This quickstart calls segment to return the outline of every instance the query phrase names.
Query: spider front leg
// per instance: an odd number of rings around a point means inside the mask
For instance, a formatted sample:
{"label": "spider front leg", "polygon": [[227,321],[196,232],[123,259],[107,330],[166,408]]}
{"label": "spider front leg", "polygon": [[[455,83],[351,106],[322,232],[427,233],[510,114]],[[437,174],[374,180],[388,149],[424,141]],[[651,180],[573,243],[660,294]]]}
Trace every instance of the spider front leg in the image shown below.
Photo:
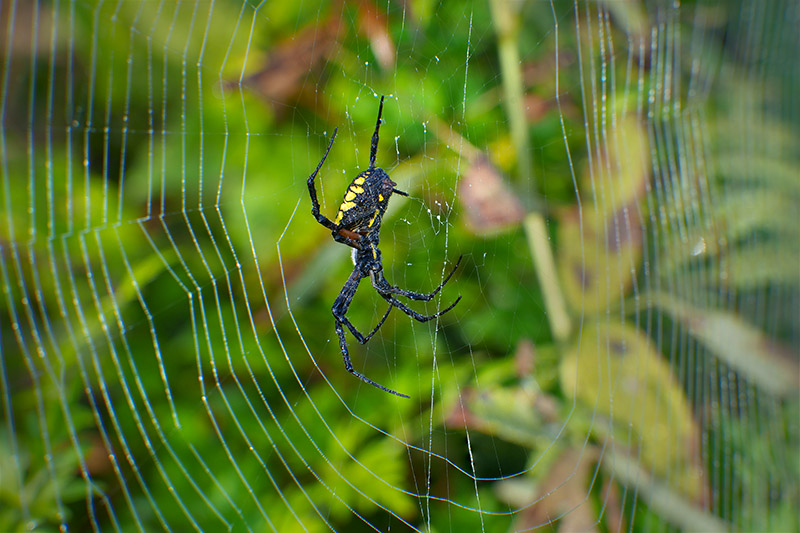
{"label": "spider front leg", "polygon": [[382,95],[381,97],[376,125],[371,141],[370,154],[370,164],[369,168],[374,169],[377,152],[377,150],[379,139],[379,133],[381,122],[382,111],[384,102],[384,96]]}
{"label": "spider front leg", "polygon": [[307,180],[307,184],[312,203],[312,214],[317,221],[319,223],[334,232],[338,232],[340,228],[326,217],[320,213],[320,208],[315,187],[315,179],[318,173],[326,159],[330,151],[338,130],[338,127],[334,131],[326,151],[316,168],[311,174]]}
{"label": "spider front leg", "polygon": [[357,267],[351,274],[333,304],[332,311],[335,321],[335,328],[339,338],[344,364],[347,371],[364,382],[389,393],[406,398],[410,397],[388,388],[368,378],[353,367],[347,346],[343,325],[346,325],[351,332],[362,344],[369,340],[380,327],[388,315],[388,310],[376,328],[366,337],[360,334],[345,316],[347,312],[360,282],[363,276]]}
{"label": "spider front leg", "polygon": [[360,235],[336,224],[321,214],[315,186],[315,179],[330,151],[338,130],[338,127],[334,131],[325,153],[314,171],[312,172],[307,181],[307,185],[312,203],[312,214],[318,223],[331,230],[333,237],[335,241],[360,250]]}

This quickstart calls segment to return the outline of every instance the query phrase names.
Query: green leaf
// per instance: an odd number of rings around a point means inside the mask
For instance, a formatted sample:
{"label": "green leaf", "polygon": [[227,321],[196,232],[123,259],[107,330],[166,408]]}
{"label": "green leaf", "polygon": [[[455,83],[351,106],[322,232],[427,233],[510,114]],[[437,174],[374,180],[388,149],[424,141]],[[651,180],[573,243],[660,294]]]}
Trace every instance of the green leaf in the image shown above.
{"label": "green leaf", "polygon": [[[622,323],[604,322],[585,326],[578,341],[563,359],[561,369],[561,385],[568,397],[574,398],[583,406],[609,420],[617,445],[624,444],[628,438],[632,453],[637,453],[644,468],[662,477],[669,476],[670,482],[683,494],[694,501],[704,493],[703,472],[699,459],[699,432],[682,389],[673,377],[669,366],[649,339],[638,330]],[[590,430],[606,436],[609,430],[601,420],[593,421]]]}
{"label": "green leaf", "polygon": [[651,293],[648,298],[657,306],[670,314],[688,328],[689,332],[700,341],[717,357],[742,374],[755,385],[769,393],[781,396],[795,394],[800,386],[800,369],[791,354],[790,350],[777,344],[762,332],[733,313],[706,309],[700,309],[666,294],[660,293]]}

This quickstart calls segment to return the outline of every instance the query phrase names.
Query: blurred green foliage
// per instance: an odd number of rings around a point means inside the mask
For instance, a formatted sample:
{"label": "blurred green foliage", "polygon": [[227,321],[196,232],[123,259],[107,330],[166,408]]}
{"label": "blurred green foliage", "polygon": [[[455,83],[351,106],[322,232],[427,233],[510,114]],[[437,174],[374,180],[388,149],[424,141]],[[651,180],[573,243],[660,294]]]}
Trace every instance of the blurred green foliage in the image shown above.
{"label": "blurred green foliage", "polygon": [[[734,326],[753,317],[710,314],[708,294],[775,287],[797,303],[798,226],[778,215],[797,207],[797,127],[772,114],[757,134],[773,152],[762,161],[732,133],[726,99],[708,102],[706,121],[718,167],[710,182],[719,197],[699,199],[703,184],[662,170],[671,154],[657,137],[671,113],[644,115],[636,110],[659,83],[648,64],[630,78],[637,57],[609,62],[598,47],[598,28],[576,30],[572,2],[506,4],[516,28],[528,145],[511,138],[504,103],[509,97],[496,36],[497,14],[485,3],[417,1],[397,4],[289,2],[98,2],[37,5],[38,23],[14,28],[18,36],[30,31],[40,48],[17,46],[9,52],[3,143],[4,205],[2,280],[6,301],[0,309],[6,427],[0,435],[0,529],[90,529],[214,528],[269,523],[277,531],[396,529],[404,521],[428,531],[525,528],[543,524],[590,500],[598,529],[641,528],[661,519],[674,525],[797,527],[797,518],[784,501],[799,498],[797,457],[784,472],[770,463],[766,436],[743,437],[766,418],[789,443],[797,443],[797,384],[790,379],[775,399],[748,388],[750,404],[722,406],[690,385],[705,379],[711,388],[759,378],[753,367],[798,363],[779,349],[753,350],[754,363],[719,341],[733,329],[754,345],[796,342],[796,319],[779,309],[776,329]],[[323,213],[334,214],[344,187],[366,163],[380,94],[387,95],[377,161],[411,197],[394,199],[384,223],[381,243],[387,279],[411,290],[429,291],[461,253],[465,262],[442,294],[443,304],[460,294],[463,301],[435,324],[417,324],[396,311],[366,347],[349,340],[355,366],[377,381],[412,396],[410,401],[390,397],[355,380],[344,370],[329,308],[352,267],[346,254],[310,216],[306,182],[336,126],[340,131],[318,181]],[[480,205],[465,205],[460,187],[477,162],[472,152],[487,154],[495,179],[527,215],[547,216],[548,245],[540,251],[556,260],[550,286],[566,300],[572,327],[566,340],[550,332],[552,313],[531,259],[534,247],[520,219],[482,234],[465,221]],[[612,4],[613,18],[602,17],[604,37],[620,45],[650,24],[638,2]],[[610,95],[612,126],[586,91],[598,82],[600,67],[587,68],[574,53],[580,46],[586,62],[603,60],[604,74],[627,82]],[[348,315],[363,332],[381,318],[384,303],[365,282]],[[650,313],[673,323],[686,345],[707,345],[709,362],[674,364],[680,341],[663,338]],[[760,96],[739,79],[722,79],[723,92],[744,91],[751,103]],[[735,8],[720,8],[707,16],[733,32]],[[735,455],[753,460],[747,475],[719,465]],[[520,179],[519,152],[533,156],[532,181]],[[562,469],[578,486],[557,493]],[[717,337],[695,322],[721,319]],[[33,17],[30,5],[18,4],[19,20]],[[671,22],[681,35],[691,24],[681,18]],[[774,258],[754,268],[750,255]],[[55,28],[54,56],[44,55]],[[721,62],[735,70],[737,61],[722,54]],[[765,486],[782,497],[760,497]]]}

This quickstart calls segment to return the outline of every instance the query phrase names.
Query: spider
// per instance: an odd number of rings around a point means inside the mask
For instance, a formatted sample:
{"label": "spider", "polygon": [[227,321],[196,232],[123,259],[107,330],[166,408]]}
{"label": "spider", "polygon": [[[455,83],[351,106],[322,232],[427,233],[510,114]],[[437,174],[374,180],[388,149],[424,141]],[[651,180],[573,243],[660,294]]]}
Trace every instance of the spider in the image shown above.
{"label": "spider", "polygon": [[[461,295],[448,307],[432,315],[423,315],[409,308],[394,296],[399,296],[418,301],[431,301],[450,279],[460,263],[461,257],[441,284],[429,293],[416,293],[392,285],[384,278],[379,243],[381,222],[392,193],[408,197],[407,193],[395,188],[397,184],[391,180],[386,171],[375,166],[384,98],[382,95],[375,129],[371,142],[369,168],[361,173],[350,183],[336,217],[333,222],[321,214],[314,181],[330,151],[338,130],[335,129],[326,151],[316,168],[308,178],[307,183],[312,204],[312,214],[317,222],[330,230],[335,241],[353,247],[352,256],[354,268],[333,304],[332,311],[346,370],[361,380],[381,390],[405,398],[409,396],[390,389],[368,378],[353,367],[346,343],[344,327],[348,329],[360,344],[368,342],[384,323],[392,308],[396,307],[419,322],[425,322],[441,316],[454,308],[460,300]],[[390,305],[375,328],[367,336],[360,333],[346,316],[360,282],[365,277],[369,277],[375,290]]]}

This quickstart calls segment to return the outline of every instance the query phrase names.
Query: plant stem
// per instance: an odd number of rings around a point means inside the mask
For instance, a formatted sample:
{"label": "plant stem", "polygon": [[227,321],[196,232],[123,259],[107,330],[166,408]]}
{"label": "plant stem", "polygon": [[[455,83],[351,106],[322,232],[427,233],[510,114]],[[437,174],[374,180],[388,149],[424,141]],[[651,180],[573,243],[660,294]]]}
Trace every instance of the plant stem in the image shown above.
{"label": "plant stem", "polygon": [[[494,23],[498,38],[498,50],[501,68],[505,105],[510,127],[511,135],[517,156],[519,178],[525,183],[529,183],[534,179],[529,148],[528,127],[523,98],[523,83],[517,42],[519,31],[519,9],[522,3],[512,0],[489,0]],[[540,287],[543,293],[545,307],[553,336],[557,342],[562,343],[568,339],[571,327],[564,298],[559,285],[552,251],[550,247],[545,221],[542,213],[532,212],[525,217],[524,226]]]}

